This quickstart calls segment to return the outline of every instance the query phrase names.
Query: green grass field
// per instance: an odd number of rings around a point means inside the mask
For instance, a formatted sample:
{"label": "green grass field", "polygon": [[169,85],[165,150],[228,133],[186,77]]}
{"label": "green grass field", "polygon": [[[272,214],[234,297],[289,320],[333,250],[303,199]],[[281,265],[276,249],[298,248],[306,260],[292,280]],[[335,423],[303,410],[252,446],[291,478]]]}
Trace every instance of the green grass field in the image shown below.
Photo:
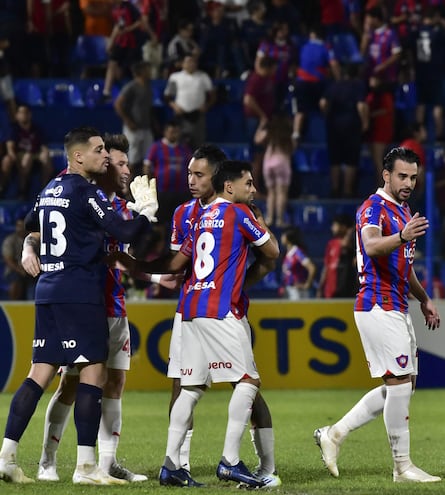
{"label": "green grass field", "polygon": [[[276,462],[283,484],[277,492],[281,494],[315,495],[334,494],[442,494],[445,489],[445,481],[431,484],[393,484],[392,479],[392,463],[382,417],[350,435],[342,447],[339,463],[340,476],[337,480],[329,476],[320,459],[319,451],[312,438],[313,429],[335,421],[360,398],[364,391],[358,390],[293,391],[285,390],[264,390],[263,394],[272,412],[276,441]],[[37,482],[31,485],[16,485],[0,482],[0,494],[64,495],[98,493],[97,489],[106,494],[163,494],[182,489],[159,486],[157,475],[164,457],[167,432],[167,409],[170,395],[166,392],[126,392],[124,399],[124,424],[118,455],[124,465],[135,471],[148,474],[150,481],[121,487],[104,487],[74,486],[71,481],[76,455],[74,426],[71,421],[59,450],[58,469],[61,479],[59,483]],[[192,442],[192,474],[197,480],[206,483],[206,487],[198,490],[206,494],[239,493],[234,483],[219,482],[215,475],[216,466],[220,459],[223,443],[230,390],[209,391],[196,408],[194,436]],[[428,472],[445,477],[445,459],[443,448],[445,436],[444,416],[445,390],[418,390],[413,398],[411,408],[411,448],[413,461]],[[19,453],[19,463],[28,476],[35,476],[40,452],[44,413],[50,394],[45,394],[21,442]],[[251,469],[255,466],[256,461],[250,441],[250,434],[246,431],[240,456]],[[11,394],[0,394],[0,430],[4,429]]]}

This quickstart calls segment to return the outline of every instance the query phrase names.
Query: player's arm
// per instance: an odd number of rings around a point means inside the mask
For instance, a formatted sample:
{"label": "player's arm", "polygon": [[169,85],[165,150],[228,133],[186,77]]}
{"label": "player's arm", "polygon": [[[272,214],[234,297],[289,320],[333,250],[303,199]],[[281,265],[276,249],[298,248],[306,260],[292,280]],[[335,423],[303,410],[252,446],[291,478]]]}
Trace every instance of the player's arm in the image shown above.
{"label": "player's arm", "polygon": [[21,261],[24,270],[30,275],[34,277],[38,276],[40,272],[40,259],[38,255],[40,248],[40,232],[32,232],[26,236],[23,243]]}
{"label": "player's arm", "polygon": [[422,217],[417,212],[406,225],[398,232],[389,236],[383,236],[380,228],[372,225],[367,226],[361,229],[361,235],[364,248],[367,254],[372,257],[377,256],[387,256],[396,249],[400,248],[401,245],[406,243],[424,235],[429,225],[428,220],[424,217]]}
{"label": "player's arm", "polygon": [[436,307],[433,302],[424,289],[418,279],[414,269],[412,269],[410,274],[409,281],[410,292],[420,303],[421,310],[424,315],[425,319],[425,324],[429,329],[434,330],[440,326],[440,316]]}

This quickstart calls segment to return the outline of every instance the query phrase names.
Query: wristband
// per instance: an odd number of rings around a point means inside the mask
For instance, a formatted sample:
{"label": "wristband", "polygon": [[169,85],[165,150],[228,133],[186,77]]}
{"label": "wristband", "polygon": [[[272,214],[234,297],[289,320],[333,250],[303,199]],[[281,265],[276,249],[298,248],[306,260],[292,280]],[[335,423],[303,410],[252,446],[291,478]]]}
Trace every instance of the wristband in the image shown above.
{"label": "wristband", "polygon": [[399,237],[402,244],[409,242],[409,241],[403,238],[402,233],[403,229],[399,231]]}
{"label": "wristband", "polygon": [[151,278],[150,281],[151,283],[160,284],[161,278],[161,274],[151,274]]}

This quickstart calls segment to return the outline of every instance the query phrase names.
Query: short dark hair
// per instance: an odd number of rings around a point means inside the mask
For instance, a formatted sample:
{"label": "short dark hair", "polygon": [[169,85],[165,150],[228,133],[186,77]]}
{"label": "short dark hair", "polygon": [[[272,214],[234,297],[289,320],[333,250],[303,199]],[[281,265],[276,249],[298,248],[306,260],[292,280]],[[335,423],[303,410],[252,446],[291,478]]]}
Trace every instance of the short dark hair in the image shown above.
{"label": "short dark hair", "polygon": [[78,127],[71,130],[65,135],[64,140],[64,147],[66,153],[74,145],[83,144],[87,144],[91,137],[100,136],[102,137],[102,133],[94,127],[86,126],[81,126],[83,127]]}
{"label": "short dark hair", "polygon": [[125,134],[110,134],[106,133],[104,137],[105,148],[108,152],[112,149],[120,151],[127,154],[129,150],[129,142]]}
{"label": "short dark hair", "polygon": [[371,17],[379,19],[380,21],[384,21],[385,20],[385,16],[384,12],[382,8],[378,6],[374,6],[366,10],[366,14],[370,16]]}
{"label": "short dark hair", "polygon": [[224,191],[224,185],[226,181],[233,181],[242,178],[244,172],[252,172],[252,166],[250,162],[243,161],[237,160],[226,160],[220,163],[215,173],[212,177],[212,184],[214,189],[217,194]]}
{"label": "short dark hair", "polygon": [[197,148],[194,152],[192,156],[195,160],[202,159],[206,159],[208,163],[213,170],[216,170],[219,164],[224,161],[227,160],[227,156],[222,149],[217,146],[213,144],[207,143]]}
{"label": "short dark hair", "polygon": [[397,147],[390,150],[385,156],[383,160],[383,169],[392,172],[394,168],[395,160],[399,159],[409,163],[416,163],[418,166],[420,163],[420,159],[418,155],[410,149],[402,147]]}
{"label": "short dark hair", "polygon": [[289,228],[287,228],[283,233],[284,236],[291,245],[300,247],[304,252],[306,249],[306,244],[304,240],[303,233],[300,227],[296,226]]}
{"label": "short dark hair", "polygon": [[332,223],[337,223],[348,228],[352,227],[354,224],[354,219],[350,214],[344,213],[337,213],[339,214],[335,214],[332,220]]}
{"label": "short dark hair", "polygon": [[131,70],[134,76],[140,76],[146,68],[151,68],[151,64],[147,61],[143,60],[142,61],[138,61],[134,63],[131,67]]}

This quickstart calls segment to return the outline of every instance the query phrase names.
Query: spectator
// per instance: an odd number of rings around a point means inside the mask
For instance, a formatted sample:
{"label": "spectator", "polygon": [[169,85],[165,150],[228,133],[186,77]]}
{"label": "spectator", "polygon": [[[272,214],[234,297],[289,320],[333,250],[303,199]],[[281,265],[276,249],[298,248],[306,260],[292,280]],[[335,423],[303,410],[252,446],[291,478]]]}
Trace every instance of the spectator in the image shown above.
{"label": "spectator", "polygon": [[71,16],[70,0],[34,0],[27,2],[28,34],[27,52],[31,67],[31,76],[35,78],[44,77],[68,77],[70,73],[70,60],[73,36],[73,28]]}
{"label": "spectator", "polygon": [[258,130],[255,136],[255,142],[266,145],[266,149],[263,161],[263,177],[267,192],[265,223],[269,226],[274,225],[279,228],[286,227],[285,215],[288,199],[288,194],[292,173],[292,155],[294,148],[294,144],[292,138],[292,126],[290,118],[287,115],[281,114],[274,117],[263,127]]}
{"label": "spectator", "polygon": [[433,106],[434,135],[436,140],[441,141],[445,139],[443,127],[443,121],[444,117],[443,110],[443,83],[445,79],[445,28],[438,8],[428,8],[424,13],[420,27],[413,39],[412,50],[414,54],[415,68],[415,80],[417,100],[416,118],[419,123],[425,124],[425,115],[426,105]]}
{"label": "spectator", "polygon": [[374,7],[366,10],[363,33],[361,43],[361,52],[365,59],[366,67],[366,78],[368,79],[373,76],[378,77],[381,81],[383,90],[393,93],[397,82],[398,66],[398,62],[400,58],[401,48],[397,35],[386,23],[382,7]]}
{"label": "spectator", "polygon": [[104,36],[109,37],[112,31],[113,26],[112,15],[111,15],[113,4],[113,0],[79,0],[79,4],[84,18],[84,35],[91,36]]}
{"label": "spectator", "polygon": [[[142,25],[141,15],[138,9],[128,0],[113,0],[112,16],[114,24],[108,44],[109,59],[107,65],[103,91],[104,101],[111,101],[111,91],[113,84],[116,79],[120,79],[133,64],[142,60],[141,39],[141,33],[140,29]],[[130,151],[132,147],[130,143]]]}
{"label": "spectator", "polygon": [[346,214],[336,214],[333,219],[331,225],[332,238],[328,242],[326,246],[322,270],[317,290],[317,297],[330,298],[352,297],[356,294],[358,287],[355,262],[354,218]]}
{"label": "spectator", "polygon": [[123,121],[123,132],[126,136],[130,144],[129,153],[128,153],[131,172],[136,175],[141,166],[149,148],[153,142],[153,130],[156,125],[152,106],[153,102],[150,65],[144,61],[139,61],[132,66],[133,80],[127,83],[120,92],[114,103],[114,107],[116,112]]}
{"label": "spectator", "polygon": [[170,2],[167,0],[141,0],[141,9],[143,29],[149,32],[153,40],[162,44],[166,44],[169,34],[168,18],[169,16]]}
{"label": "spectator", "polygon": [[2,244],[2,258],[5,265],[4,278],[8,285],[8,300],[25,300],[33,298],[32,290],[34,286],[33,278],[27,275],[21,263],[21,258],[23,242],[26,235],[23,218],[18,218],[15,223],[15,231],[6,236]]}
{"label": "spectator", "polygon": [[335,57],[334,53],[323,40],[322,28],[314,25],[310,30],[308,41],[301,47],[299,65],[297,72],[296,85],[295,90],[297,103],[297,107],[294,119],[293,136],[297,143],[300,140],[306,115],[311,112],[319,111],[319,102],[324,92],[330,71],[335,79],[340,79],[340,67]]}
{"label": "spectator", "polygon": [[193,22],[188,19],[183,19],[179,21],[177,34],[172,38],[167,47],[167,59],[166,63],[167,67],[167,73],[169,74],[173,71],[177,71],[182,69],[183,58],[187,55],[191,55],[198,57],[200,53],[200,49],[198,44],[194,37],[194,30],[195,28]]}
{"label": "spectator", "polygon": [[181,203],[185,202],[190,196],[187,185],[188,179],[188,163],[192,155],[192,151],[187,145],[180,142],[180,126],[176,120],[171,120],[165,124],[162,138],[152,144],[144,161],[144,168],[143,173],[156,178],[158,196],[160,207],[157,214],[159,226],[168,225],[171,221],[175,208]]}
{"label": "spectator", "polygon": [[289,26],[287,22],[277,22],[272,25],[269,37],[261,42],[258,48],[256,56],[256,64],[263,56],[269,56],[277,60],[277,69],[275,73],[276,91],[276,104],[279,109],[283,109],[286,96],[287,96],[289,83],[289,74],[295,72],[296,64],[296,57],[295,48],[290,39],[289,34]]}
{"label": "spectator", "polygon": [[213,104],[215,100],[215,93],[211,79],[206,73],[197,69],[197,58],[192,55],[186,55],[183,60],[181,71],[173,73],[169,76],[164,94],[167,101],[179,121],[181,132],[180,140],[184,142],[192,149],[196,148],[206,141],[206,114],[208,110]]}
{"label": "spectator", "polygon": [[268,56],[260,58],[253,71],[249,76],[245,86],[243,98],[243,105],[246,124],[246,132],[249,143],[254,175],[257,181],[258,190],[261,190],[261,168],[264,151],[264,147],[255,144],[254,139],[255,134],[258,129],[266,125],[276,111],[275,86],[275,73],[277,64],[276,60]]}
{"label": "spectator", "polygon": [[264,0],[249,0],[247,7],[249,15],[249,18],[245,19],[242,23],[240,31],[240,37],[243,49],[245,63],[250,71],[253,67],[256,56],[256,53],[261,42],[267,38],[270,30],[270,24],[266,18],[266,6]]}
{"label": "spectator", "polygon": [[370,90],[366,99],[369,109],[369,128],[367,138],[369,144],[371,155],[375,170],[376,182],[379,188],[382,184],[383,158],[388,147],[393,141],[394,133],[394,98],[393,93],[387,90],[383,81],[378,76],[372,76],[369,81]]}
{"label": "spectator", "polygon": [[13,120],[16,112],[16,105],[15,94],[11,74],[9,57],[10,43],[8,39],[0,36],[0,98],[5,105],[10,119]]}
{"label": "spectator", "polygon": [[236,21],[225,16],[225,4],[218,2],[212,2],[212,6],[209,10],[208,14],[203,18],[200,24],[200,41],[201,53],[200,62],[203,69],[209,74],[212,79],[217,79],[231,77],[238,77],[244,72],[245,66],[240,45],[239,30]]}
{"label": "spectator", "polygon": [[6,143],[7,153],[3,158],[1,165],[2,173],[0,185],[0,191],[4,192],[9,182],[13,169],[16,168],[18,173],[19,189],[19,198],[23,200],[27,198],[28,194],[30,175],[33,167],[37,162],[41,169],[41,183],[42,187],[49,181],[53,173],[53,167],[48,147],[46,144],[45,138],[39,126],[33,122],[31,109],[26,105],[22,104],[18,106],[16,114],[16,120],[11,129],[11,134]]}
{"label": "spectator", "polygon": [[267,15],[266,16],[270,23],[274,24],[276,22],[287,22],[292,34],[290,35],[298,37],[301,33],[301,15],[299,9],[293,4],[296,3],[289,0],[270,0],[268,3]]}
{"label": "spectator", "polygon": [[293,301],[310,298],[312,295],[311,291],[316,273],[316,266],[306,254],[306,248],[301,231],[297,226],[282,233],[281,242],[286,252],[282,264],[282,287],[281,291],[286,298]]}
{"label": "spectator", "polygon": [[[331,190],[331,196],[335,198],[342,197],[356,197],[356,191],[357,171],[359,164],[362,145],[362,134],[367,130],[369,122],[369,113],[367,104],[365,103],[366,89],[362,80],[358,79],[358,65],[348,64],[342,68],[342,78],[329,85],[320,101],[320,107],[326,118],[326,131],[328,152],[330,164]],[[347,147],[343,144],[347,142]]]}

